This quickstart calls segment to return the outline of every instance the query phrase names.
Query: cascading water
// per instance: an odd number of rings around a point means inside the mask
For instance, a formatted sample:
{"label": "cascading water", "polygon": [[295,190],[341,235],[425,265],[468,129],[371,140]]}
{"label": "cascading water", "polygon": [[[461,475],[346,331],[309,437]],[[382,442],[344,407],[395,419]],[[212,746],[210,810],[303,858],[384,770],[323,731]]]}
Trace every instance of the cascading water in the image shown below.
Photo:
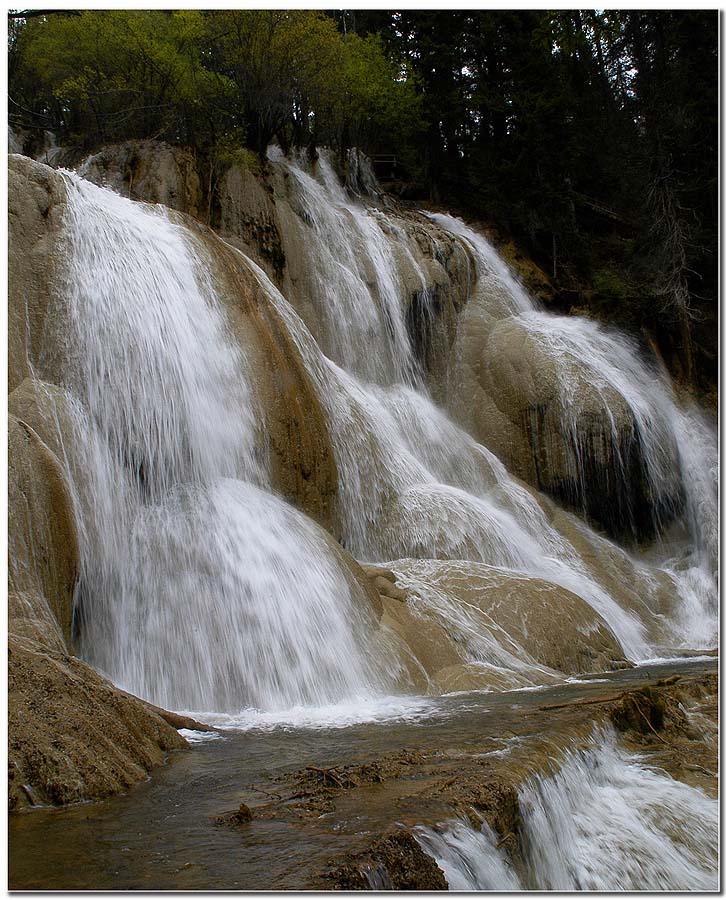
{"label": "cascading water", "polygon": [[459,820],[435,829],[418,828],[418,840],[443,869],[452,890],[502,890],[609,891],[620,890],[713,891],[718,889],[718,800],[643,764],[641,758],[618,747],[613,731],[596,732],[588,748],[567,751],[556,774],[550,776],[538,775],[526,782],[518,793],[521,818],[520,844],[523,858],[515,865],[485,822],[479,831]]}
{"label": "cascading water", "polygon": [[317,337],[324,352],[360,377],[374,382],[398,382],[410,380],[414,371],[414,362],[404,320],[399,305],[402,293],[393,245],[377,220],[359,203],[350,202],[324,153],[319,160],[320,182],[302,167],[273,152],[272,157],[296,182],[294,211],[298,225],[308,231],[300,236],[306,259],[304,270],[313,302],[321,316],[322,328]]}
{"label": "cascading water", "polygon": [[[649,656],[657,645],[678,646],[712,644],[716,629],[714,566],[699,548],[708,544],[716,514],[713,429],[701,420],[697,435],[681,426],[690,413],[679,410],[664,373],[646,367],[626,338],[606,332],[588,320],[553,316],[538,311],[489,244],[456,219],[439,215],[430,217],[458,240],[462,261],[475,260],[476,276],[467,305],[490,323],[517,319],[553,359],[566,429],[576,436],[580,409],[571,359],[584,369],[603,405],[621,396],[637,424],[640,445],[655,509],[683,487],[690,537],[667,550],[664,546],[645,558],[629,554],[573,519],[566,534],[554,527],[536,499],[510,476],[498,458],[452,422],[433,404],[421,382],[402,383],[403,374],[382,363],[395,348],[409,373],[413,348],[402,346],[409,297],[429,287],[427,279],[439,277],[438,249],[432,245],[430,258],[418,255],[402,220],[379,211],[368,212],[369,228],[360,226],[367,212],[344,195],[324,153],[314,175],[300,163],[273,158],[293,180],[287,186],[289,208],[306,211],[303,219],[283,217],[283,241],[291,257],[303,255],[306,284],[288,284],[289,298],[315,331],[317,321],[337,321],[353,351],[330,350],[338,365],[322,355],[282,296],[267,284],[300,348],[326,411],[338,462],[344,544],[360,559],[389,560],[404,556],[478,560],[549,579],[584,597],[607,620],[633,659]],[[356,259],[362,234],[379,249],[387,277],[374,283],[361,267],[336,268],[334,256],[322,261],[320,255],[342,243],[341,259]],[[615,557],[626,601],[616,595],[587,561],[592,556]],[[383,296],[392,326],[374,336],[359,322],[376,316]],[[673,615],[661,605],[664,579],[678,602]],[[612,414],[613,447],[621,447],[618,422]],[[351,316],[345,304],[353,292],[359,312]],[[312,219],[315,240],[300,239]],[[366,366],[356,360],[361,348],[366,348]],[[357,228],[342,225],[353,213]],[[570,460],[578,479],[580,461]],[[647,634],[654,616],[656,633]],[[400,275],[390,274],[395,262]],[[408,297],[400,292],[408,284]]]}
{"label": "cascading water", "polygon": [[[487,240],[451,216],[431,215],[433,220],[461,237],[473,251],[480,272],[479,301],[470,304],[472,314],[485,319],[487,329],[505,319],[513,321],[555,365],[557,405],[555,427],[567,437],[564,444],[571,483],[575,485],[573,501],[587,514],[583,429],[594,394],[614,448],[613,481],[605,488],[617,501],[617,514],[625,521],[625,532],[635,532],[634,517],[644,511],[632,508],[639,503],[653,516],[657,542],[649,557],[673,577],[681,603],[671,625],[676,643],[681,639],[699,646],[713,641],[716,633],[717,601],[717,445],[715,428],[693,404],[678,405],[665,369],[655,363],[646,365],[629,337],[609,331],[587,318],[558,316],[539,310]],[[631,495],[633,478],[630,455],[635,443],[648,489],[639,496]],[[670,540],[666,525],[674,515],[687,531],[685,539]],[[633,422],[633,430],[623,442],[623,404]],[[546,453],[546,447],[534,445],[534,452]],[[538,424],[531,423],[534,435]]]}
{"label": "cascading water", "polygon": [[[290,335],[321,404],[338,471],[337,537],[360,560],[430,559],[472,560],[560,585],[582,598],[606,621],[631,659],[649,658],[663,647],[707,645],[714,641],[716,617],[713,553],[717,531],[713,479],[716,461],[712,429],[694,413],[679,410],[664,376],[641,363],[631,345],[579,319],[564,320],[538,312],[485,241],[451,217],[435,216],[436,226],[364,206],[346,195],[324,152],[315,167],[272,154],[282,238],[291,272],[284,297],[253,262],[244,263]],[[271,711],[388,694],[399,684],[395,649],[380,633],[322,530],[274,495],[258,423],[266,418],[245,351],[227,323],[215,281],[215,263],[203,240],[156,208],[134,204],[70,175],[68,230],[70,246],[67,389],[81,402],[78,429],[84,443],[84,477],[75,479],[83,510],[83,562],[78,611],[82,653],[92,664],[129,689],[168,707],[235,713],[244,707]],[[584,368],[606,404],[615,393],[625,397],[635,419],[653,495],[669,496],[668,480],[684,484],[686,538],[663,539],[647,556],[627,552],[571,514],[554,512],[512,475],[500,459],[431,402],[409,322],[411,297],[439,297],[446,290],[487,323],[516,320],[554,361],[567,421],[576,430],[578,409],[569,360]],[[513,684],[533,684],[552,673],[506,642],[466,640],[467,659],[508,671]],[[415,599],[411,611],[460,631],[465,619],[424,580],[402,577]]]}
{"label": "cascading water", "polygon": [[374,665],[366,649],[364,617],[321,529],[269,492],[266,465],[255,447],[255,402],[243,352],[229,333],[215,295],[210,259],[158,208],[143,207],[69,175],[68,233],[70,244],[67,387],[86,411],[77,424],[84,443],[83,478],[77,480],[83,508],[83,554],[79,605],[81,652],[91,663],[121,685],[167,707],[235,712],[244,707],[281,709],[300,704],[320,705],[371,692]]}

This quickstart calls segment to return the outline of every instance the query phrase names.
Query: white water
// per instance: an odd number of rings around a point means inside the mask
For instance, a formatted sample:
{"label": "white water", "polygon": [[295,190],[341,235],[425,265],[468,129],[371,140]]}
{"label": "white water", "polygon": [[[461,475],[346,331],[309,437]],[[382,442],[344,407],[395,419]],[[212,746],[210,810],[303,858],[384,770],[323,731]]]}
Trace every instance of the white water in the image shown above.
{"label": "white water", "polygon": [[[647,657],[663,639],[671,646],[712,645],[716,637],[717,613],[713,536],[716,532],[715,431],[696,413],[679,409],[664,372],[648,369],[626,337],[608,333],[588,320],[540,314],[487,241],[450,216],[431,216],[462,241],[475,261],[478,276],[471,293],[492,321],[518,316],[558,359],[568,427],[577,428],[577,397],[568,359],[572,355],[582,364],[606,403],[611,394],[622,394],[638,422],[654,496],[667,495],[680,480],[682,459],[690,536],[671,548],[661,547],[645,561],[627,553],[580,524],[572,524],[596,550],[617,555],[624,592],[633,588],[625,607],[563,533],[553,528],[534,497],[509,476],[501,461],[437,409],[420,384],[403,383],[401,371],[371,368],[370,356],[384,361],[391,346],[388,332],[373,334],[357,325],[361,314],[349,315],[340,277],[321,256],[343,239],[347,253],[354,258],[361,241],[363,208],[345,197],[323,154],[315,176],[299,163],[277,161],[293,178],[290,204],[314,220],[314,238],[300,243],[296,229],[284,224],[282,236],[302,252],[309,281],[304,290],[292,284],[290,300],[305,312],[314,331],[317,320],[336,317],[350,350],[328,350],[341,366],[323,355],[285,300],[269,282],[268,287],[300,349],[327,414],[340,475],[343,544],[360,559],[389,560],[407,556],[478,560],[551,580],[582,596],[608,621],[632,659]],[[415,256],[402,222],[379,211],[367,214],[375,234],[366,246],[389,246],[385,269],[389,291],[399,290],[406,279],[389,274],[394,258],[401,272]],[[351,266],[345,270],[344,285],[355,283],[356,302],[373,318],[380,304],[381,289]],[[407,298],[400,295],[388,307],[399,346],[402,339]],[[662,608],[657,589],[664,575],[676,600],[676,614]],[[428,261],[415,262],[416,278],[426,283]],[[355,212],[356,236],[345,230],[342,219]],[[359,365],[360,349],[365,347],[366,365]],[[686,426],[690,419],[700,422],[698,431]],[[411,350],[400,351],[401,359],[409,361]],[[324,330],[315,335],[326,347]],[[318,317],[308,313],[312,301]]]}
{"label": "white water", "polygon": [[[86,412],[79,422],[88,457],[77,487],[85,509],[80,605],[82,654],[121,686],[166,706],[221,714],[242,727],[357,720],[350,709],[358,705],[365,720],[400,713],[386,698],[395,683],[398,663],[378,653],[374,624],[322,531],[272,493],[256,423],[264,419],[245,354],[228,328],[216,290],[213,266],[202,241],[166,217],[161,208],[143,207],[70,176],[68,386]],[[692,544],[679,542],[653,559],[635,558],[570,515],[566,532],[554,526],[535,495],[510,476],[502,462],[434,406],[422,384],[404,320],[411,292],[430,290],[432,277],[441,278],[442,237],[417,224],[415,241],[404,221],[349,199],[324,155],[313,173],[298,162],[276,160],[292,179],[282,240],[297,242],[306,283],[293,286],[291,300],[307,313],[314,336],[286,300],[253,263],[251,269],[296,343],[322,405],[334,447],[339,477],[338,523],[343,544],[359,559],[380,560],[408,557],[475,560],[547,579],[579,595],[602,615],[632,659],[652,658],[660,646],[709,645],[714,639],[717,609],[712,560],[717,532],[714,495],[715,441],[705,420],[677,408],[663,375],[647,370],[627,344],[575,319],[547,339],[563,359],[586,334],[593,377],[630,391],[646,441],[664,427],[660,447],[677,446],[684,471]],[[456,220],[437,217],[456,236],[454,244],[469,283],[473,258],[477,277],[472,296],[485,297],[492,320],[517,315],[544,333],[543,319],[487,244]],[[536,683],[541,666],[470,634],[468,659],[512,672],[514,683]],[[464,611],[445,607],[421,584],[417,598],[455,631],[467,626]],[[652,450],[653,483],[674,473]],[[620,588],[614,592],[602,570],[612,566]],[[671,598],[668,609],[660,608],[664,579]],[[658,384],[646,394],[645,375]]]}
{"label": "white water", "polygon": [[317,337],[324,352],[358,376],[374,382],[403,382],[412,379],[415,367],[401,304],[403,293],[393,242],[383,231],[378,219],[359,203],[350,202],[327,157],[322,153],[319,162],[319,180],[310,175],[301,164],[296,164],[273,152],[271,156],[296,183],[296,190],[292,193],[306,259],[304,271],[310,298],[321,318],[322,328]]}
{"label": "white water", "polygon": [[67,387],[80,398],[87,414],[78,427],[86,442],[85,466],[78,489],[85,498],[81,591],[81,652],[87,660],[122,686],[167,707],[237,712],[244,707],[280,709],[302,704],[319,705],[370,692],[379,674],[366,646],[363,614],[324,535],[312,522],[268,492],[265,462],[255,447],[255,405],[243,353],[227,330],[202,249],[158,209],[135,204],[71,176],[68,225],[70,248]]}
{"label": "white water", "polygon": [[[671,558],[664,534],[654,558],[677,579],[684,614],[675,625],[696,644],[713,639],[716,612],[718,537],[718,454],[715,428],[693,404],[679,406],[664,368],[655,362],[645,363],[632,339],[581,316],[557,316],[540,310],[513,275],[488,240],[453,217],[437,214],[430,218],[461,237],[471,249],[477,261],[480,278],[476,291],[476,314],[488,320],[490,326],[511,317],[556,364],[556,389],[558,394],[561,432],[570,438],[564,445],[570,452],[569,467],[574,482],[583,478],[581,426],[592,406],[593,396],[597,397],[604,421],[610,423],[616,454],[624,449],[618,439],[619,414],[623,401],[635,424],[652,506],[656,518],[669,507],[682,482],[688,538],[676,548],[676,558]],[[620,457],[614,461],[613,493],[622,489],[628,479],[628,459]]]}
{"label": "white water", "polygon": [[443,869],[452,890],[521,890],[594,891],[653,890],[714,891],[718,889],[719,813],[717,800],[644,764],[639,757],[618,747],[612,729],[595,733],[589,749],[567,751],[556,774],[549,776],[538,775],[525,784],[518,795],[522,820],[520,839],[524,861],[515,868],[505,849],[497,847],[496,836],[485,823],[479,831],[458,820],[435,829],[419,828],[417,838]]}

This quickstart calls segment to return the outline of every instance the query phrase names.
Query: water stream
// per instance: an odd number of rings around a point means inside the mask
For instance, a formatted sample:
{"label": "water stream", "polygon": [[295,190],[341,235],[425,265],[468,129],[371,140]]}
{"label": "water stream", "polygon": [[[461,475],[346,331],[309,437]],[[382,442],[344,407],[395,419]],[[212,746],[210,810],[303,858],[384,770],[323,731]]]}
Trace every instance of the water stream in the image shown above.
{"label": "water stream", "polygon": [[[271,165],[286,185],[278,201],[286,254],[301,278],[289,280],[285,297],[252,261],[243,263],[297,347],[325,417],[338,469],[338,539],[356,558],[366,561],[427,560],[471,560],[563,587],[584,599],[605,622],[632,661],[662,655],[664,648],[714,645],[717,621],[715,433],[702,414],[678,405],[665,372],[643,361],[632,342],[585,319],[556,317],[537,309],[486,240],[454,218],[439,215],[412,223],[392,212],[371,208],[347,194],[325,153],[316,166],[272,154]],[[81,654],[114,682],[161,705],[209,716],[300,715],[299,710],[367,708],[373,718],[407,690],[395,644],[375,622],[325,532],[276,494],[258,426],[267,414],[251,360],[230,325],[217,264],[205,240],[159,208],[131,202],[69,173],[66,388],[78,402],[83,474],[73,473],[82,516],[82,567],[76,621]],[[574,481],[581,476],[577,455],[583,376],[604,407],[630,410],[656,519],[677,493],[685,498],[675,526],[661,529],[647,554],[607,539],[574,513],[561,512],[556,522],[539,495],[511,475],[503,461],[432,400],[406,321],[410,297],[443,290],[445,278],[466,316],[482,316],[488,329],[515,324],[553,363],[563,429],[572,435]],[[538,684],[543,667],[506,641],[467,641],[463,660],[511,672],[515,684]],[[445,604],[425,580],[414,585],[415,614],[461,630],[461,610]],[[613,447],[623,446],[620,415],[612,411]],[[450,272],[441,266],[447,240]],[[614,474],[627,477],[627,459]]]}
{"label": "water stream", "polygon": [[[298,355],[323,419],[297,424],[327,430],[337,473],[333,536],[281,496],[263,433],[271,410],[254,368],[259,352],[243,336],[263,325],[230,301],[215,242],[163,208],[134,203],[68,172],[67,268],[64,298],[64,383],[77,418],[68,467],[80,520],[81,567],[74,623],[80,656],[118,685],[167,708],[188,711],[223,730],[132,797],[85,813],[44,814],[37,827],[14,823],[16,885],[61,887],[300,888],[300,873],[349,846],[349,826],[297,839],[288,824],[260,823],[243,839],[215,831],[208,818],[239,794],[239,785],[276,771],[363,747],[381,749],[493,733],[530,701],[495,692],[439,697],[434,677],[415,688],[410,671],[429,669],[385,617],[379,622],[340,545],[361,562],[388,564],[406,591],[414,630],[438,627],[461,668],[482,675],[481,685],[558,692],[567,675],[536,656],[553,618],[538,621],[526,598],[558,589],[586,610],[569,643],[599,633],[633,662],[671,656],[676,648],[715,646],[718,620],[717,442],[714,427],[702,413],[677,397],[665,370],[630,339],[584,318],[552,316],[529,297],[486,239],[452,216],[403,213],[363,200],[365,173],[347,191],[326,152],[317,163],[270,154],[271,179],[288,268],[280,288],[238,250],[226,249]],[[489,830],[458,821],[421,825],[418,838],[442,866],[453,889],[715,889],[717,801],[649,767],[602,730],[585,747],[563,748],[557,771],[532,777],[520,790],[525,858],[512,861]],[[508,354],[523,341],[548,377],[552,395],[532,452],[564,455],[568,495],[548,499],[516,472],[495,417],[466,418],[475,405],[460,380],[471,362],[472,334],[480,341],[481,370],[522,375]],[[587,467],[594,439],[600,449],[626,538],[615,540],[594,527]],[[520,635],[458,592],[476,563],[482,584],[507,585],[521,619]],[[60,849],[59,829],[71,828],[82,848],[100,822],[91,870],[78,878]],[[412,309],[424,315],[426,333],[450,329],[447,364],[436,372],[412,323]],[[27,859],[49,842],[48,872],[31,875]],[[645,541],[632,540],[645,515],[651,529]],[[637,468],[639,495],[628,480]],[[371,811],[369,828],[385,824]]]}
{"label": "water stream", "polygon": [[566,751],[555,775],[535,775],[518,791],[522,820],[522,857],[514,862],[486,822],[477,830],[469,822],[453,821],[436,829],[420,827],[417,838],[443,869],[451,890],[633,891],[642,889],[668,891],[717,891],[719,802],[699,789],[672,779],[668,774],[646,765],[639,756],[619,748],[613,730],[596,730],[588,747]]}
{"label": "water stream", "polygon": [[[554,740],[551,716],[536,715],[539,706],[606,695],[643,682],[644,670],[629,670],[537,690],[432,697],[409,709],[390,709],[380,721],[356,722],[352,713],[344,728],[338,715],[283,724],[272,715],[225,728],[220,734],[188,733],[193,747],[122,797],[59,809],[38,809],[9,817],[9,885],[12,890],[299,890],[329,863],[362,846],[374,835],[406,821],[442,868],[452,890],[571,889],[711,890],[717,888],[718,801],[693,787],[677,782],[617,744],[607,729],[558,747],[547,773],[531,778],[520,791],[526,859],[514,859],[484,823],[479,829],[451,818],[439,805],[406,803],[416,780],[398,793],[376,782],[357,794],[353,805],[338,797],[338,809],[319,810],[309,817],[256,815],[244,828],[218,827],[214,818],[244,802],[255,808],[268,804],[282,788],[276,778],[311,765],[319,767],[355,764],[412,747],[432,764],[438,759],[458,767],[471,757],[479,771],[486,772],[476,760],[525,758],[543,723]],[[651,682],[676,672],[684,676],[716,672],[717,662],[713,660],[647,666]]]}

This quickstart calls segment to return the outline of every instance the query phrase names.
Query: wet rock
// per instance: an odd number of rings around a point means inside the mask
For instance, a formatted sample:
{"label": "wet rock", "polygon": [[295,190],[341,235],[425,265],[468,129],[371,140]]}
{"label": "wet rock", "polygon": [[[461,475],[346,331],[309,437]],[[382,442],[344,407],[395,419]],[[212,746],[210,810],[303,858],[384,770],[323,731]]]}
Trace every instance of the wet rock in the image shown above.
{"label": "wet rock", "polygon": [[549,345],[547,338],[515,315],[498,319],[491,311],[493,300],[488,294],[478,303],[475,299],[462,317],[457,368],[457,387],[451,398],[458,418],[475,437],[495,452],[517,476],[580,514],[618,540],[649,540],[681,512],[683,503],[679,458],[674,442],[665,436],[659,451],[667,459],[672,474],[667,491],[662,484],[656,492],[650,479],[637,417],[623,394],[588,369],[587,362]]}
{"label": "wet rock", "polygon": [[9,634],[30,638],[57,650],[64,649],[71,639],[74,588],[79,567],[79,544],[72,498],[63,469],[57,457],[29,424],[10,415],[8,423],[8,506],[9,528],[8,559],[9,601]]}
{"label": "wet rock", "polygon": [[449,889],[444,874],[435,861],[424,852],[412,834],[408,831],[400,830],[374,843],[369,851],[351,856],[341,864],[322,875],[319,886],[329,890],[341,891],[364,890],[394,890],[443,891]]}
{"label": "wet rock", "polygon": [[238,809],[216,816],[214,820],[216,825],[232,828],[237,828],[247,824],[253,819],[253,811],[244,803],[240,803]]}
{"label": "wet rock", "polygon": [[108,681],[76,658],[21,637],[11,637],[8,673],[8,762],[16,775],[9,784],[9,803],[12,810],[37,803],[57,805],[104,798],[126,790],[133,784],[145,778],[151,768],[164,762],[170,751],[187,748],[187,743],[175,729],[147,709],[141,701],[119,691]]}
{"label": "wet rock", "polygon": [[217,729],[213,727],[200,722],[191,717],[159,707],[151,703],[119,689],[119,693],[129,697],[135,700],[140,700],[148,710],[162,719],[177,730],[187,730],[208,733],[217,732]]}
{"label": "wet rock", "polygon": [[376,576],[373,583],[376,589],[383,595],[402,602],[405,602],[407,596],[405,591],[401,588],[397,587],[393,582],[381,576]]}
{"label": "wet rock", "polygon": [[59,347],[53,321],[54,300],[59,296],[58,281],[62,277],[63,257],[60,247],[62,222],[68,189],[63,177],[48,167],[23,156],[11,155],[9,159],[8,182],[8,227],[9,231],[8,266],[8,388],[11,392],[28,376],[33,375],[55,383],[59,382]]}
{"label": "wet rock", "polygon": [[[560,586],[541,579],[473,562],[437,560],[401,560],[394,563],[401,583],[406,583],[409,596],[422,599],[402,607],[385,606],[388,626],[404,639],[419,663],[440,688],[446,690],[463,690],[486,686],[502,689],[525,685],[530,677],[540,684],[556,678],[558,673],[570,674],[603,671],[622,666],[624,654],[620,643],[601,617],[580,597]],[[431,608],[441,607],[442,598],[450,604],[451,616],[427,611],[426,598],[430,591],[436,599]],[[497,662],[494,666],[476,665],[470,657],[482,654],[482,641],[491,645],[486,660]],[[466,610],[469,632],[455,624],[461,610]],[[476,644],[468,647],[474,633]]]}
{"label": "wet rock", "polygon": [[634,691],[624,695],[611,712],[611,717],[620,730],[634,730],[644,734],[649,731],[656,733],[663,728],[666,705],[663,697],[650,687],[645,687],[637,691]]}
{"label": "wet rock", "polygon": [[259,282],[251,266],[242,256],[207,229],[200,228],[189,218],[180,218],[180,222],[198,234],[212,260],[217,278],[218,293],[234,336],[244,350],[256,387],[255,403],[260,413],[260,446],[267,449],[273,485],[286,500],[312,517],[325,528],[334,533],[337,470],[334,452],[321,404],[300,353],[269,293]]}
{"label": "wet rock", "polygon": [[360,565],[367,577],[374,581],[376,577],[381,577],[394,584],[396,583],[397,577],[395,573],[392,569],[377,565],[372,565]]}
{"label": "wet rock", "polygon": [[158,203],[170,208],[197,217],[203,213],[202,192],[195,157],[191,152],[180,147],[173,147],[163,142],[147,140],[137,141],[133,140],[104,147],[97,153],[87,158],[78,170],[89,181],[110,188],[123,196],[151,203]]}

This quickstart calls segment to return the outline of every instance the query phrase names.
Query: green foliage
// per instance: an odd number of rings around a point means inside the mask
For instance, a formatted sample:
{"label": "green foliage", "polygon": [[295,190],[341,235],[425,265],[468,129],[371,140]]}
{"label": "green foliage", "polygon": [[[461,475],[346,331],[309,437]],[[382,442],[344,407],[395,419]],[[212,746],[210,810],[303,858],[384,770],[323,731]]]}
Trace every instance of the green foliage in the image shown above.
{"label": "green foliage", "polygon": [[419,97],[387,55],[378,36],[341,35],[332,17],[315,10],[227,10],[209,11],[111,10],[40,16],[14,22],[10,37],[13,64],[10,88],[12,117],[27,127],[43,122],[85,146],[115,139],[157,137],[197,146],[221,160],[244,141],[262,156],[268,143],[276,137],[285,148],[327,142],[336,145],[374,141],[392,127],[400,135],[411,135],[420,111]]}
{"label": "green foliage", "polygon": [[622,302],[628,297],[629,291],[628,286],[621,275],[609,268],[605,268],[596,271],[593,276],[592,281],[593,287],[596,292],[604,298],[610,301]]}
{"label": "green foliage", "polygon": [[364,39],[355,34],[348,34],[343,41],[343,63],[340,82],[341,88],[340,109],[358,131],[349,135],[349,142],[359,146],[367,144],[376,134],[385,133],[389,129],[393,130],[401,140],[410,140],[421,126],[423,105],[421,96],[416,92],[414,80],[405,74],[395,62],[386,57],[383,41],[376,35],[368,35]]}
{"label": "green foliage", "polygon": [[184,140],[212,115],[223,111],[231,96],[227,79],[204,68],[200,61],[204,35],[202,14],[193,10],[177,12],[112,10],[103,12],[85,11],[78,15],[38,17],[28,20],[22,32],[22,56],[11,89],[11,98],[21,103],[13,94],[54,120],[53,125],[84,145],[120,138],[160,136]]}
{"label": "green foliage", "polygon": [[[717,12],[698,10],[335,10],[219,10],[129,10],[40,12],[10,21],[8,65],[11,125],[58,131],[62,143],[89,147],[113,140],[156,137],[199,149],[209,191],[231,162],[261,166],[268,143],[276,139],[283,149],[356,146],[373,154],[394,154],[418,182],[418,195],[495,222],[499,230],[514,237],[544,270],[552,273],[564,307],[591,300],[609,312],[625,309],[633,327],[650,327],[660,315],[666,335],[692,372],[691,328],[700,327],[702,346],[715,326],[715,300],[718,291],[717,90],[718,81]],[[258,155],[257,163],[239,155],[243,145]]]}

